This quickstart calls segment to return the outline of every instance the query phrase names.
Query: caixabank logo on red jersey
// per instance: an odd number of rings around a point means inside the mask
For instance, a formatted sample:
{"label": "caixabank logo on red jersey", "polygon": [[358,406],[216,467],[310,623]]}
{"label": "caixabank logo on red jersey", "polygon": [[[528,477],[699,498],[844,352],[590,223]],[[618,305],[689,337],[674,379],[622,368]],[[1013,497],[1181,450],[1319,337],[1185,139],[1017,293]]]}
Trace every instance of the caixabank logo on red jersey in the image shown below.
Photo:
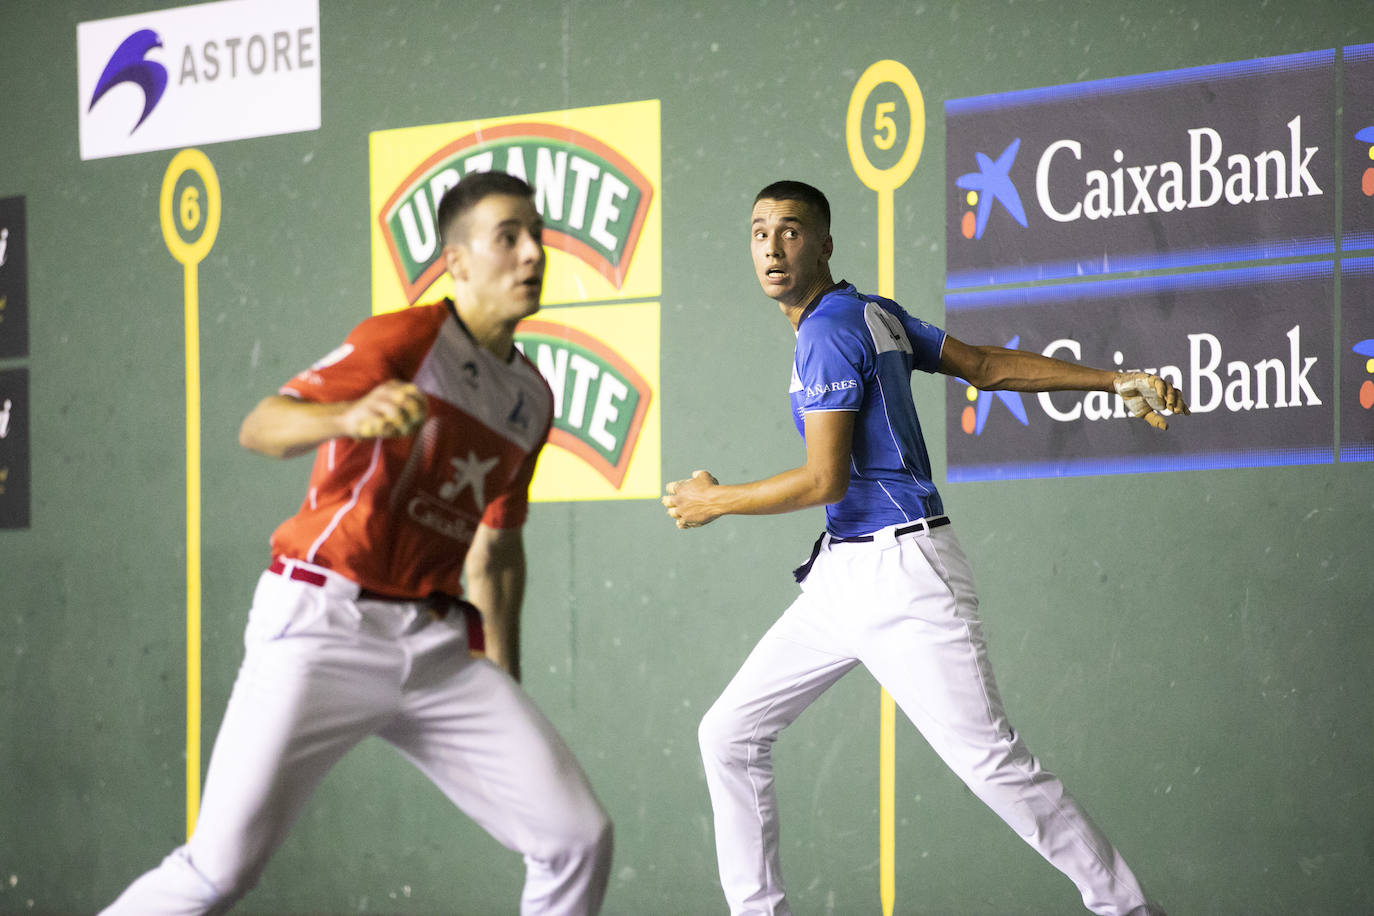
{"label": "caixabank logo on red jersey", "polygon": [[1334,50],[1309,53],[946,101],[948,190],[947,211],[947,286],[953,289],[1057,278],[1334,252],[1335,197],[1333,132]]}
{"label": "caixabank logo on red jersey", "polygon": [[960,339],[995,342],[1075,363],[1157,373],[1183,390],[1193,416],[1173,418],[1164,434],[1131,417],[1119,396],[1103,391],[1034,393],[978,391],[959,379],[950,385],[947,442],[950,481],[1332,462],[1335,376],[1331,362],[1332,321],[1329,308],[1335,278],[1333,261],[1009,289],[948,293],[946,299],[949,331]]}
{"label": "caixabank logo on red jersey", "polygon": [[541,313],[517,327],[516,344],[539,370],[554,392],[555,422],[530,489],[532,500],[655,498],[661,491],[659,413],[659,302],[661,289],[660,142],[658,101],[648,100],[587,108],[382,131],[370,135],[374,312],[389,311],[448,296],[453,289],[443,270],[436,212],[441,195],[469,174],[495,170],[517,175],[531,184],[545,227],[543,239],[547,256]]}

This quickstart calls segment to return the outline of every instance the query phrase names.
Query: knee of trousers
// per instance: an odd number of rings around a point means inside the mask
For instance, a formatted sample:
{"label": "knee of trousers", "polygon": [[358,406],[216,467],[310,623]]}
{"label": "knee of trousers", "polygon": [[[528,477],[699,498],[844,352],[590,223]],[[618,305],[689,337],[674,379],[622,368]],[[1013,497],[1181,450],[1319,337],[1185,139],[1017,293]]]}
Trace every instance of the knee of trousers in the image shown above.
{"label": "knee of trousers", "polygon": [[698,742],[704,762],[732,766],[744,766],[752,759],[757,759],[759,750],[771,744],[775,736],[771,734],[760,736],[751,734],[750,730],[740,716],[731,708],[723,708],[718,704],[712,706],[703,717],[698,727]]}
{"label": "knee of trousers", "polygon": [[609,861],[613,846],[613,826],[609,817],[599,804],[594,803],[583,810],[579,810],[576,815],[564,817],[558,825],[536,838],[525,854],[536,860],[549,862],[564,861]]}
{"label": "knee of trousers", "polygon": [[256,886],[267,863],[240,858],[224,861],[207,861],[193,855],[189,846],[183,846],[171,853],[163,863],[163,868],[175,875],[175,882],[187,891],[191,897],[202,898],[210,912],[222,912],[244,896]]}

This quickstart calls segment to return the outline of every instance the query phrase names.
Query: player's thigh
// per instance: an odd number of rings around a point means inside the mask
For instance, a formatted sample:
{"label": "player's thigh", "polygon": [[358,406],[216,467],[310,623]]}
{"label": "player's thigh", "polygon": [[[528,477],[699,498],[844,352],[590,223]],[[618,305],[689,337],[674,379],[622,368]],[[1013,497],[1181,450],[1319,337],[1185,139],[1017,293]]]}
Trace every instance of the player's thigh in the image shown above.
{"label": "player's thigh", "polygon": [[947,742],[987,744],[1005,736],[1009,730],[991,666],[971,573],[956,538],[944,528],[924,537],[900,539],[883,557],[882,588],[870,619],[862,655],[863,663],[937,749]]}
{"label": "player's thigh", "polygon": [[703,750],[744,740],[755,740],[773,735],[788,725],[826,690],[859,662],[856,658],[836,652],[821,628],[816,627],[816,618],[825,611],[815,605],[815,599],[804,592],[758,642],[703,719],[699,732]]}
{"label": "player's thigh", "polygon": [[246,635],[246,652],[212,751],[196,833],[190,845],[199,867],[211,867],[204,859],[231,869],[252,866],[271,853],[329,767],[383,722],[395,694],[385,670],[395,662],[360,641],[352,612],[317,589],[294,585],[269,574],[259,586]]}
{"label": "player's thigh", "polygon": [[531,855],[568,842],[595,841],[610,825],[581,766],[552,723],[512,678],[487,660],[455,657],[453,673],[407,699],[404,713],[378,733],[425,773],[456,805],[506,846]]}

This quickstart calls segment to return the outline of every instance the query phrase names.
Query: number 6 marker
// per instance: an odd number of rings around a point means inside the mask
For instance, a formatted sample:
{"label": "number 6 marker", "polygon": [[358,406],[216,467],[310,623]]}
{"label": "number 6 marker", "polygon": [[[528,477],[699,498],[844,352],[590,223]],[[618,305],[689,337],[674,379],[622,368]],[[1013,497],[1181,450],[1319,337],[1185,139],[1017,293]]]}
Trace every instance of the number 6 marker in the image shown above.
{"label": "number 6 marker", "polygon": [[[207,256],[216,239],[220,220],[220,188],[215,170],[206,155],[195,149],[185,149],[176,154],[167,168],[161,188],[159,214],[164,239],[171,254],[184,268],[186,415],[187,592],[186,833],[189,839],[196,822],[200,792],[201,705],[201,489],[200,394],[197,265]],[[186,184],[174,206],[174,196],[183,176],[190,174],[199,180],[204,194],[191,184]]]}

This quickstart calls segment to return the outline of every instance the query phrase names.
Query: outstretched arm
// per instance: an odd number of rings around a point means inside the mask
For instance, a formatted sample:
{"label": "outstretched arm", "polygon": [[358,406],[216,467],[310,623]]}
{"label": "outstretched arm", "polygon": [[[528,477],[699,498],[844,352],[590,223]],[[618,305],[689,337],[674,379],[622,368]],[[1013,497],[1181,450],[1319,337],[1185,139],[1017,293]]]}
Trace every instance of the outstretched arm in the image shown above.
{"label": "outstretched arm", "polygon": [[508,672],[518,681],[520,677],[520,617],[526,572],[522,533],[520,528],[495,528],[480,524],[465,561],[466,596],[482,613],[487,658]]}
{"label": "outstretched arm", "polygon": [[1079,365],[1029,352],[998,347],[969,345],[951,336],[946,336],[939,367],[940,373],[962,378],[977,388],[985,390],[1047,391],[1060,390],[1100,390],[1121,395],[1133,416],[1140,417],[1158,429],[1167,429],[1167,423],[1159,411],[1187,415],[1189,411],[1180,392],[1164,378],[1143,372],[1116,372]]}
{"label": "outstretched arm", "polygon": [[268,396],[244,419],[238,439],[243,447],[275,458],[288,458],[307,452],[329,439],[347,437],[359,439],[400,437],[414,433],[426,416],[426,398],[414,384],[391,379],[380,384],[358,400],[329,403],[315,403],[283,395]]}
{"label": "outstretched arm", "polygon": [[805,419],[806,460],[803,465],[756,482],[722,486],[708,471],[696,471],[691,478],[668,483],[662,502],[679,528],[700,527],[725,514],[757,515],[782,513],[837,502],[846,494],[849,480],[849,466],[855,413],[851,411],[808,412]]}

